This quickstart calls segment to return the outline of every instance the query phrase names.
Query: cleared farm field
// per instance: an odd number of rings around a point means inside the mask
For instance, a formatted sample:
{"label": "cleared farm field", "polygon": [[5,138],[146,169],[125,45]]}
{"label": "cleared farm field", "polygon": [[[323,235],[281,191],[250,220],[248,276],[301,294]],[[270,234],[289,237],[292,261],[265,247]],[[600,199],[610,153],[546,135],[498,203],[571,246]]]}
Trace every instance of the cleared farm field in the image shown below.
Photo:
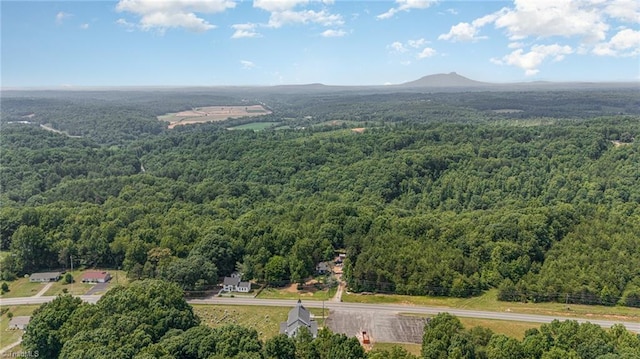
{"label": "cleared farm field", "polygon": [[168,122],[168,128],[171,129],[179,125],[193,124],[198,123],[217,122],[226,120],[232,118],[251,117],[271,114],[271,112],[260,105],[252,105],[250,106],[211,106],[194,108],[190,110],[158,116],[158,120]]}
{"label": "cleared farm field", "polygon": [[273,127],[276,125],[280,124],[280,122],[254,122],[246,124],[228,128],[230,130],[252,130],[257,131],[262,130]]}

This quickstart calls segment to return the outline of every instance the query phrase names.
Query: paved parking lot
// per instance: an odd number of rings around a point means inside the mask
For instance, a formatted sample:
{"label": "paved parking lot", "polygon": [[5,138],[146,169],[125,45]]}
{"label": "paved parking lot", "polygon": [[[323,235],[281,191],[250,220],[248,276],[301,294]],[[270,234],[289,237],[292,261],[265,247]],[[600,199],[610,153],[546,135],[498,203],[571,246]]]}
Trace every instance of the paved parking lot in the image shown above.
{"label": "paved parking lot", "polygon": [[367,311],[349,310],[332,310],[325,323],[333,332],[345,334],[349,336],[355,336],[365,331],[369,334],[373,342],[421,343],[426,318],[423,318],[385,313],[379,313]]}
{"label": "paved parking lot", "polygon": [[105,293],[108,285],[108,281],[107,283],[98,283],[93,286],[85,295],[93,295],[99,293]]}

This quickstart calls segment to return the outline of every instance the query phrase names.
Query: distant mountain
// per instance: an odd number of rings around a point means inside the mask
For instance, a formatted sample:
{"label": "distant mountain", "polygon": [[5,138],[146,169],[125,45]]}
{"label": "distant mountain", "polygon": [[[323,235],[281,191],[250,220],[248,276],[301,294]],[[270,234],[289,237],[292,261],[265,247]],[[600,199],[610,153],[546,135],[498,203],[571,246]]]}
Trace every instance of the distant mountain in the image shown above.
{"label": "distant mountain", "polygon": [[437,74],[425,76],[417,80],[404,83],[396,86],[405,87],[466,87],[489,86],[492,84],[469,79],[454,72],[446,74]]}

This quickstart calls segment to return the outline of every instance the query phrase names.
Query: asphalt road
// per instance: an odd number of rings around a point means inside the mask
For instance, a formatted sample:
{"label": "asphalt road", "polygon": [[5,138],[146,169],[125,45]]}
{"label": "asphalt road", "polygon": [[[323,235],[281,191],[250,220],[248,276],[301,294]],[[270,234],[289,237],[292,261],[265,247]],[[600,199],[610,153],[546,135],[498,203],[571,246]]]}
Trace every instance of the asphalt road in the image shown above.
{"label": "asphalt road", "polygon": [[[351,312],[374,312],[390,314],[404,313],[434,315],[441,312],[447,312],[462,317],[539,323],[549,323],[555,319],[562,320],[571,319],[581,322],[590,322],[608,328],[616,324],[622,324],[630,331],[640,333],[640,322],[630,322],[584,318],[523,314],[511,312],[496,312],[438,307],[380,304],[370,304],[307,300],[303,303],[306,308],[323,308]],[[213,304],[293,307],[298,300],[259,299],[251,298],[242,298],[216,297],[208,299],[192,299],[187,301],[191,304]],[[19,298],[0,299],[0,306],[41,304],[52,300],[56,297],[25,297]],[[79,297],[84,301],[94,303],[102,296],[98,295],[86,295]]]}

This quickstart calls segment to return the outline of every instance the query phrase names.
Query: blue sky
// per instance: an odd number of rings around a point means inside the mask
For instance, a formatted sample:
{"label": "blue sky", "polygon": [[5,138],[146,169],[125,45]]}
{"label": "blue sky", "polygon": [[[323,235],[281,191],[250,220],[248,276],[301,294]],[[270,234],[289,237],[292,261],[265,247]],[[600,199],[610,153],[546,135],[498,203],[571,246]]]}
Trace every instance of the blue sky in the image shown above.
{"label": "blue sky", "polygon": [[553,81],[640,81],[640,0],[582,0],[448,1],[410,0],[381,1],[300,0],[174,0],[68,1],[9,1],[1,0],[1,87],[272,85],[314,83],[337,85],[380,85],[407,82],[429,74],[455,72],[476,80],[490,82]]}

